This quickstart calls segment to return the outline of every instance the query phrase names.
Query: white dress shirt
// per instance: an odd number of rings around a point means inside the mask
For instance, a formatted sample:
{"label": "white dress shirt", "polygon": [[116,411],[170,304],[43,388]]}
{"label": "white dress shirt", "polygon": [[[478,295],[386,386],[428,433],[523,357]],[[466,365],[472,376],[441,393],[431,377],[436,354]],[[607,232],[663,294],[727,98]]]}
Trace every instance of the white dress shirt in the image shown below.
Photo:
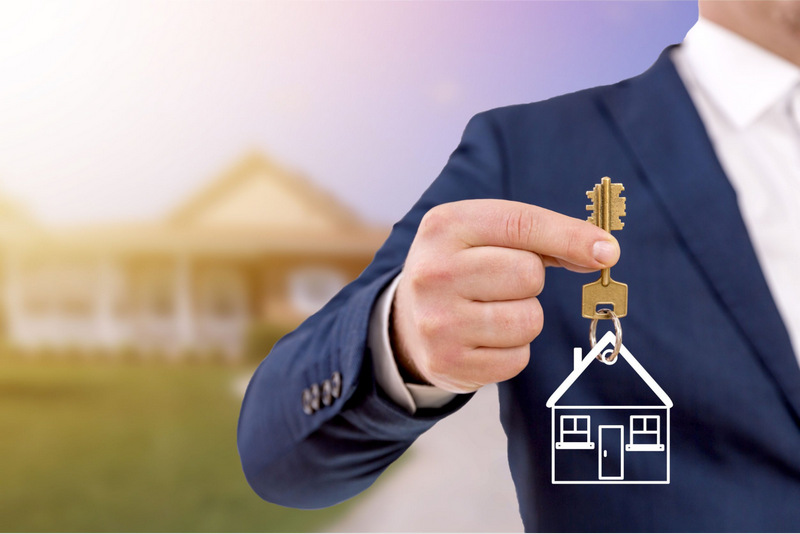
{"label": "white dress shirt", "polygon": [[[792,304],[800,302],[800,136],[800,68],[738,35],[701,17],[687,34],[682,46],[673,50],[671,57],[705,126],[721,164],[736,192],[741,213],[771,292],[789,333],[796,356],[800,362],[800,314],[792,312]],[[393,355],[389,338],[389,323],[393,298],[400,276],[380,296],[371,318],[369,339],[376,379],[379,385],[392,400],[412,414],[419,408],[438,408],[449,402],[456,395],[435,387],[404,384]]]}

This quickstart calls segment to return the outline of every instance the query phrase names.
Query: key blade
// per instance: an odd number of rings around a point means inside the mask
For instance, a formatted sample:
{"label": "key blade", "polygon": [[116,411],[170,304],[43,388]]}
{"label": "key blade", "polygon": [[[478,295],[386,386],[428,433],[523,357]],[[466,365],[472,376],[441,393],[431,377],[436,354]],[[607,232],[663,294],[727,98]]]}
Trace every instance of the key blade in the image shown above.
{"label": "key blade", "polygon": [[613,184],[610,185],[610,210],[609,224],[610,230],[622,230],[625,224],[619,219],[626,215],[626,197],[620,197],[621,192],[625,190],[621,183]]}
{"label": "key blade", "polygon": [[610,307],[618,317],[624,317],[627,313],[628,289],[627,284],[621,283],[611,280],[607,286],[602,286],[602,278],[594,282],[583,286],[582,299],[582,316],[591,319],[607,319],[608,317],[597,313],[598,306],[605,307]]}

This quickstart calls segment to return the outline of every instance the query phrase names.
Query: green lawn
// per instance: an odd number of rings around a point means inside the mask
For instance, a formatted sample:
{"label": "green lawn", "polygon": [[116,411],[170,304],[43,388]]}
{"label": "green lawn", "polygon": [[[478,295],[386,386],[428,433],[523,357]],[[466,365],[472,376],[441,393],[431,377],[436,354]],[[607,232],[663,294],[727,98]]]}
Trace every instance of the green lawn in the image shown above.
{"label": "green lawn", "polygon": [[241,472],[236,450],[235,433],[240,400],[231,384],[247,370],[214,364],[183,365],[164,363],[131,363],[24,361],[17,358],[0,358],[0,531],[311,531],[324,529],[342,513],[344,505],[321,511],[297,511],[264,503],[250,490]]}

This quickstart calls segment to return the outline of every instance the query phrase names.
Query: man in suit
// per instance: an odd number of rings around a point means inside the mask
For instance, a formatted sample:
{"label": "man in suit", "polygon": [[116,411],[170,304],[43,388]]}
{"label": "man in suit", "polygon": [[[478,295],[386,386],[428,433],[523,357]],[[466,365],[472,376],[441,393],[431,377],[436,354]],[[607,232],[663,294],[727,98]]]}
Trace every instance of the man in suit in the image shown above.
{"label": "man in suit", "polygon": [[[797,207],[800,172],[800,4],[789,2],[700,2],[701,18],[681,46],[668,48],[648,71],[633,79],[540,102],[492,110],[474,116],[440,176],[394,230],[367,270],[320,311],[279,343],[257,370],[246,393],[239,424],[239,449],[248,482],[262,498],[286,506],[315,509],[340,502],[365,489],[427,429],[462,406],[484,384],[498,382],[510,464],[525,528],[548,531],[800,531],[800,365],[800,315],[791,306],[800,300],[800,211]],[[572,370],[572,348],[584,345],[589,323],[580,316],[581,286],[597,276],[576,275],[615,265],[614,277],[630,285],[629,315],[623,320],[626,345],[672,399],[670,485],[552,485],[549,397]],[[584,220],[584,192],[604,175],[624,184],[629,209],[619,241]],[[638,388],[622,376],[617,383],[585,386],[578,394],[594,404],[613,404],[621,394],[638,405]]]}

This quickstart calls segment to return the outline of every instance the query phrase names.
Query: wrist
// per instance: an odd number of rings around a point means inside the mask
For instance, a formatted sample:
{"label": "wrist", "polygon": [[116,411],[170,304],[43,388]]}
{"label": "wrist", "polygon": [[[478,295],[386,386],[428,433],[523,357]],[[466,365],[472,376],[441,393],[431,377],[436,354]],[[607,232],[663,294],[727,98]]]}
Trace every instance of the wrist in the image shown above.
{"label": "wrist", "polygon": [[424,376],[414,361],[410,356],[400,331],[399,318],[397,310],[397,300],[400,287],[398,287],[391,309],[389,321],[389,336],[392,349],[397,366],[402,378],[406,383],[430,386],[432,385]]}

